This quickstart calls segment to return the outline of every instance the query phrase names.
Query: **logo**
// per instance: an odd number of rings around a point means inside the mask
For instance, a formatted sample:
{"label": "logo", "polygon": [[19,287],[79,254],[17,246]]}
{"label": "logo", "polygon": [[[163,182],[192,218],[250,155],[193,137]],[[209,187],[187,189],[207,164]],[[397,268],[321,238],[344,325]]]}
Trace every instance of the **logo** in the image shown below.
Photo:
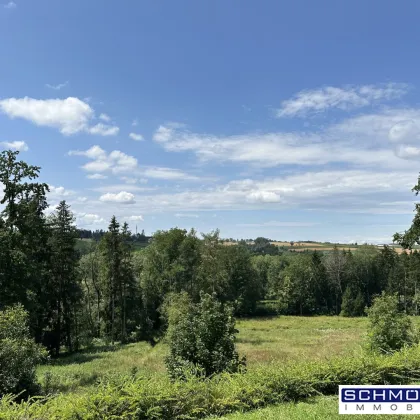
{"label": "logo", "polygon": [[344,385],[339,385],[339,414],[420,414],[420,385],[354,385],[350,386]]}

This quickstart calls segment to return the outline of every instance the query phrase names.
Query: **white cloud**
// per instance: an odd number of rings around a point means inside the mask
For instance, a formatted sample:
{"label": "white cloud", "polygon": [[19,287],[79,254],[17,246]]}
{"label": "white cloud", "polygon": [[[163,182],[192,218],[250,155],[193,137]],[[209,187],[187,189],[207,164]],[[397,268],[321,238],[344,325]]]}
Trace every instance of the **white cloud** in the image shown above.
{"label": "white cloud", "polygon": [[198,180],[198,178],[194,176],[187,174],[180,170],[168,168],[160,167],[150,167],[145,169],[144,169],[142,173],[146,177],[158,179],[173,180]]}
{"label": "white cloud", "polygon": [[188,174],[180,170],[162,167],[150,167],[140,168],[136,158],[117,150],[111,151],[108,155],[100,146],[96,145],[85,151],[75,150],[67,152],[71,156],[77,155],[84,156],[92,160],[81,167],[86,171],[98,173],[107,172],[111,172],[115,175],[126,173],[130,173],[130,175],[136,175],[140,178],[126,177],[121,178],[128,183],[136,182],[134,179],[141,183],[146,183],[145,177],[150,178],[170,180],[198,180],[199,178]]}
{"label": "white cloud", "polygon": [[276,111],[277,117],[289,117],[304,116],[310,113],[316,113],[323,112],[331,108],[336,108],[341,110],[345,110],[372,105],[382,100],[389,100],[401,97],[407,92],[408,88],[407,84],[393,83],[381,85],[369,85],[355,86],[333,87],[329,86],[318,89],[310,90],[303,90],[290,99],[283,101],[281,108]]}
{"label": "white cloud", "polygon": [[129,137],[134,140],[137,141],[143,141],[144,139],[142,135],[141,134],[133,133],[133,132],[129,134]]}
{"label": "white cloud", "polygon": [[181,218],[199,218],[199,215],[190,213],[178,213],[174,215],[176,216],[174,217]]}
{"label": "white cloud", "polygon": [[102,123],[99,123],[91,127],[89,127],[87,131],[91,134],[95,134],[103,136],[113,136],[118,134],[119,132],[119,128],[120,127],[107,125]]}
{"label": "white cloud", "polygon": [[115,174],[125,172],[129,172],[135,170],[137,167],[137,159],[120,151],[115,150],[108,154],[100,146],[96,145],[85,151],[74,150],[67,153],[71,156],[77,155],[84,156],[93,160],[83,165],[83,169],[89,172],[94,172],[98,173],[103,172],[110,171]]}
{"label": "white cloud", "polygon": [[417,171],[399,172],[381,172],[366,170],[328,170],[319,172],[309,172],[259,180],[243,179],[208,188],[178,192],[142,195],[135,205],[136,210],[142,214],[146,212],[177,212],[182,213],[216,209],[223,210],[291,209],[322,210],[359,213],[364,212],[391,213],[394,207],[379,206],[378,203],[387,202],[387,197],[391,196],[395,199],[400,195],[409,195],[410,186],[417,180]]}
{"label": "white cloud", "polygon": [[142,215],[132,215],[127,218],[127,220],[134,221],[144,221],[144,219]]}
{"label": "white cloud", "polygon": [[213,161],[220,162],[248,163],[258,168],[271,167],[282,165],[298,165],[303,166],[324,165],[334,163],[345,163],[355,167],[386,169],[406,169],[407,165],[414,168],[414,163],[408,163],[407,156],[400,153],[395,148],[396,137],[407,143],[416,143],[420,146],[420,131],[417,137],[405,134],[415,132],[414,128],[403,130],[394,127],[400,123],[409,120],[420,127],[420,109],[388,109],[381,112],[347,119],[338,124],[334,124],[312,132],[298,132],[251,133],[242,135],[220,136],[195,133],[170,127],[166,131],[159,127],[153,138],[168,152],[192,152],[203,162]]}
{"label": "white cloud", "polygon": [[135,118],[132,122],[132,126],[137,126],[138,124],[138,120],[136,119]]}
{"label": "white cloud", "polygon": [[102,121],[108,122],[111,121],[111,117],[104,113],[101,113],[99,117]]}
{"label": "white cloud", "polygon": [[66,82],[59,84],[55,85],[47,84],[45,86],[51,89],[56,90],[60,90],[65,87],[68,86],[69,82],[67,80]]}
{"label": "white cloud", "polygon": [[276,221],[267,221],[269,222],[257,223],[244,223],[236,224],[236,226],[241,227],[286,227],[284,228],[291,227],[311,227],[317,225],[317,223],[305,222],[298,222]]}
{"label": "white cloud", "polygon": [[40,126],[45,126],[58,129],[63,135],[70,135],[82,132],[101,135],[105,136],[118,134],[119,127],[105,125],[101,123],[91,126],[93,120],[95,115],[94,111],[89,104],[75,97],[69,97],[65,99],[36,99],[25,97],[23,98],[11,98],[0,100],[0,111],[4,113],[11,118],[22,118]]}
{"label": "white cloud", "polygon": [[105,221],[102,217],[97,214],[85,213],[79,213],[77,212],[75,213],[77,225],[80,226],[88,226],[96,224],[101,224],[105,223]]}
{"label": "white cloud", "polygon": [[15,141],[11,142],[0,142],[0,145],[4,146],[5,149],[8,149],[21,151],[25,151],[29,150],[29,148],[27,144],[23,141]]}
{"label": "white cloud", "polygon": [[169,127],[161,125],[162,126],[159,126],[155,133],[153,137],[153,140],[157,142],[164,143],[170,140],[172,136],[173,132],[173,129]]}
{"label": "white cloud", "polygon": [[66,197],[74,195],[75,192],[67,189],[62,186],[56,187],[52,185],[49,185],[50,190],[49,195],[51,197],[54,199]]}
{"label": "white cloud", "polygon": [[112,185],[109,185],[92,188],[93,191],[104,192],[109,192],[122,191],[120,190],[139,192],[150,191],[154,191],[155,189],[156,188],[148,187],[142,187],[132,184],[116,184]]}
{"label": "white cloud", "polygon": [[87,178],[90,179],[98,179],[103,180],[101,179],[105,179],[109,178],[105,175],[97,173],[93,174],[91,174],[87,175]]}
{"label": "white cloud", "polygon": [[4,8],[9,9],[13,9],[17,7],[17,4],[15,2],[11,1],[9,2],[8,3],[3,5]]}
{"label": "white cloud", "polygon": [[247,195],[247,199],[252,202],[253,202],[276,203],[281,201],[280,195],[278,193],[271,191],[266,191],[262,190],[264,191],[253,191]]}
{"label": "white cloud", "polygon": [[133,194],[125,191],[120,192],[116,194],[112,193],[107,193],[103,195],[100,197],[100,201],[107,202],[111,202],[125,204],[134,204],[135,202],[135,198]]}

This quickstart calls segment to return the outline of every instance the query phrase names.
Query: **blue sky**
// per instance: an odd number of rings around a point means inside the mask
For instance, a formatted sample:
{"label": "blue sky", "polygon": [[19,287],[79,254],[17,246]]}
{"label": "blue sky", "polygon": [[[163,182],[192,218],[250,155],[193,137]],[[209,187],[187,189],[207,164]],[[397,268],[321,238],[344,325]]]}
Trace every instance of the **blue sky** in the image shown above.
{"label": "blue sky", "polygon": [[410,190],[416,182],[420,167],[420,74],[418,1],[375,1],[199,1],[98,1],[4,0],[0,7],[0,148],[21,149],[21,158],[42,168],[42,180],[52,185],[49,198],[52,208],[63,198],[71,204],[79,226],[91,229],[106,228],[112,214],[147,233],[176,226],[207,232],[220,227],[222,237],[246,238],[264,236],[281,240],[310,240],[350,242],[390,242],[393,232],[405,230],[412,220],[414,197]]}

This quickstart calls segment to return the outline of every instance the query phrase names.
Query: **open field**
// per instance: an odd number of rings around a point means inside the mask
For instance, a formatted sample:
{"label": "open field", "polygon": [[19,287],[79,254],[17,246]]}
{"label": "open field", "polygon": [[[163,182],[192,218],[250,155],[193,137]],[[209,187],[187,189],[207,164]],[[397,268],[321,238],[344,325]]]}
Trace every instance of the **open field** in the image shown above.
{"label": "open field", "polygon": [[[239,353],[246,356],[249,370],[272,362],[282,362],[326,359],[332,356],[346,354],[359,351],[366,325],[366,318],[350,318],[321,316],[317,317],[305,317],[284,316],[275,318],[238,320],[237,327],[239,331],[237,345]],[[166,376],[164,360],[168,348],[164,342],[152,347],[144,342],[119,346],[108,346],[99,347],[55,360],[47,365],[40,366],[37,371],[38,378],[43,385],[49,379],[55,389],[64,392],[81,392],[85,389],[94,385],[97,379],[112,374],[128,374],[134,369],[144,376]]]}

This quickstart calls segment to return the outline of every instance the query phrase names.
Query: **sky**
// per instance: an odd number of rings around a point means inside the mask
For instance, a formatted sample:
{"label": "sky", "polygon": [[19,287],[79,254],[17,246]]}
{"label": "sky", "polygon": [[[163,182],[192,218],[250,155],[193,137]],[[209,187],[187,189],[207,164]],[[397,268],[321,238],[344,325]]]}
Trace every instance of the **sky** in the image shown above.
{"label": "sky", "polygon": [[219,228],[223,238],[253,238],[261,236],[279,240],[311,240],[350,243],[390,243],[395,232],[402,232],[410,226],[416,197],[411,191],[420,172],[420,53],[419,1],[380,0],[307,1],[250,0],[174,1],[144,0],[59,0],[0,0],[0,149],[20,150],[19,158],[42,168],[40,180],[50,185],[49,212],[63,199],[70,204],[80,228],[106,229],[112,216],[147,234],[177,226],[206,233]]}

